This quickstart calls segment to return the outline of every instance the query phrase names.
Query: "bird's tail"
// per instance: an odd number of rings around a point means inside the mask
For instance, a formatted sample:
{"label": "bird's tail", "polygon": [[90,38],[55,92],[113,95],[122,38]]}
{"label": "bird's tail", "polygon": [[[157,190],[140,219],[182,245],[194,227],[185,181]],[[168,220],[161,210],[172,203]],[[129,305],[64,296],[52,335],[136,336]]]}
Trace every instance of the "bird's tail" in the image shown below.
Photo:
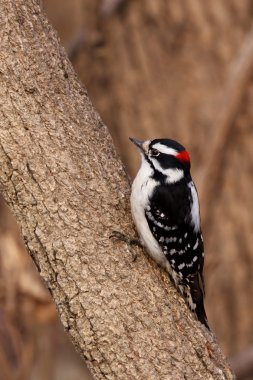
{"label": "bird's tail", "polygon": [[200,272],[195,274],[196,275],[190,276],[188,278],[188,285],[187,287],[189,290],[187,302],[192,311],[195,313],[199,321],[203,324],[210,330],[210,329],[207,318],[204,305],[204,294],[205,294],[203,277]]}
{"label": "bird's tail", "polygon": [[210,329],[207,318],[204,306],[204,301],[202,296],[202,299],[197,301],[199,302],[196,305],[195,312],[197,317],[199,321],[203,324],[210,330]]}

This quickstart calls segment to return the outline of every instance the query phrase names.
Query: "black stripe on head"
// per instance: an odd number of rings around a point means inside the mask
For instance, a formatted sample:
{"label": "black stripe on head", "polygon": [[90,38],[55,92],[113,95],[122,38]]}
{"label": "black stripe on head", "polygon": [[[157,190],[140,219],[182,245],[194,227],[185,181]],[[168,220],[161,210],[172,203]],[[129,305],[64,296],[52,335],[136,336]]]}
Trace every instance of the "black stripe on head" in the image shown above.
{"label": "black stripe on head", "polygon": [[[184,170],[185,174],[189,173],[190,169],[190,157],[184,146],[173,140],[169,139],[155,139],[150,142],[149,147],[150,157],[151,157],[158,162],[162,169],[179,169]],[[154,152],[152,155],[152,151]]]}

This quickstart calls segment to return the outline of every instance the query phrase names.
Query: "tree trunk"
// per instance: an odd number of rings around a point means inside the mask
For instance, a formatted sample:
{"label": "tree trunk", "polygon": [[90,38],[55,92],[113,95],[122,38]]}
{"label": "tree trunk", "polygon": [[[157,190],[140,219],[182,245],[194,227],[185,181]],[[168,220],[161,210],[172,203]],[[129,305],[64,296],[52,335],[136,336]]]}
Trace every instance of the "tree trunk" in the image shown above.
{"label": "tree trunk", "polygon": [[233,379],[232,374],[212,334],[208,333],[193,317],[163,271],[141,253],[135,263],[125,244],[109,240],[112,230],[120,230],[132,235],[133,231],[129,207],[129,186],[107,130],[88,99],[87,94],[78,81],[64,51],[59,45],[56,35],[41,12],[36,0],[6,0],[1,2],[1,43],[0,62],[1,122],[0,133],[1,183],[4,196],[18,220],[28,249],[41,275],[45,280],[56,302],[63,325],[68,330],[77,349],[86,360],[95,378],[122,379]]}
{"label": "tree trunk", "polygon": [[[251,303],[253,296],[253,283],[251,279],[253,268],[252,239],[253,235],[252,206],[253,202],[252,185],[253,94],[252,87],[253,59],[253,9],[251,0],[188,0],[180,1],[148,0],[144,1],[110,0],[76,0],[74,7],[72,0],[65,0],[74,15],[74,22],[70,23],[70,10],[59,16],[60,0],[44,0],[44,4],[53,22],[58,19],[56,25],[71,57],[78,74],[82,79],[96,108],[109,127],[114,140],[129,171],[136,171],[138,157],[135,148],[126,144],[127,137],[132,135],[141,139],[156,137],[171,137],[183,143],[191,153],[192,171],[201,199],[201,212],[206,254],[205,276],[206,280],[206,307],[209,318],[227,355],[233,355],[253,345],[253,309]],[[66,38],[66,25],[72,25],[72,45]],[[83,27],[79,27],[82,19]]]}

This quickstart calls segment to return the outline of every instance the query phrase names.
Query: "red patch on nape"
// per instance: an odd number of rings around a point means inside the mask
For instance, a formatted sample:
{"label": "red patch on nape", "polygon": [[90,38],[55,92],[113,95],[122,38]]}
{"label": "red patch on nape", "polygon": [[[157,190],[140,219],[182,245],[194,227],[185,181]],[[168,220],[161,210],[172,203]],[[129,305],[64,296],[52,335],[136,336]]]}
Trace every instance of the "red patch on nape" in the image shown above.
{"label": "red patch on nape", "polygon": [[176,156],[177,159],[185,163],[190,163],[190,156],[188,152],[187,151],[183,151],[178,154]]}

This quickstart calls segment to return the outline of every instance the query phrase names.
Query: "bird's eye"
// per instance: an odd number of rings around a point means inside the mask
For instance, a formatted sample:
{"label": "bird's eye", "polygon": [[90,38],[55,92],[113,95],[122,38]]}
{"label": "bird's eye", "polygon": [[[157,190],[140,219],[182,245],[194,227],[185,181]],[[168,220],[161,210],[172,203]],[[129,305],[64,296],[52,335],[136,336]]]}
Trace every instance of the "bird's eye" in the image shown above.
{"label": "bird's eye", "polygon": [[151,155],[152,157],[156,157],[160,155],[160,152],[156,149],[152,149],[151,151]]}

